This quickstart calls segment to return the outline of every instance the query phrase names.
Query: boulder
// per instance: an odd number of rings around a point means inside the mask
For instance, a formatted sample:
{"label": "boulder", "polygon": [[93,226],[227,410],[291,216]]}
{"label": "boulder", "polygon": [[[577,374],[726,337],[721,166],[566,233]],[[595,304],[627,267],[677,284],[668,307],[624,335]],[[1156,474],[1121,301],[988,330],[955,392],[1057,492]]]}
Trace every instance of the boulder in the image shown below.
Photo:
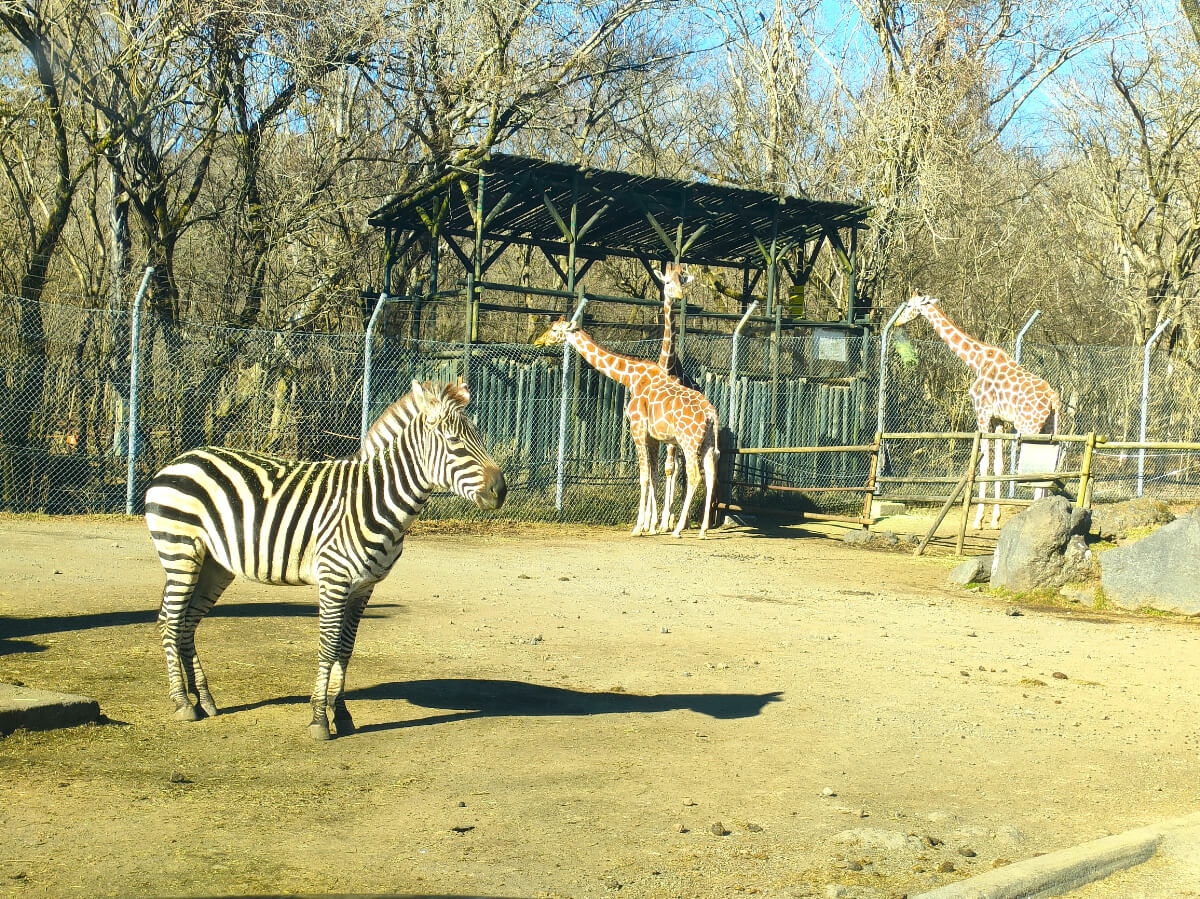
{"label": "boulder", "polygon": [[1200,515],[1190,514],[1165,525],[1141,540],[1106,551],[1100,555],[1101,585],[1106,599],[1123,608],[1135,609],[1145,607],[1188,615],[1200,614]]}
{"label": "boulder", "polygon": [[991,575],[992,586],[1023,592],[1046,588],[1056,588],[1067,582],[1087,579],[1089,574],[1091,554],[1086,545],[1084,537],[1088,530],[1089,515],[1085,510],[1075,508],[1064,496],[1051,496],[1036,502],[1005,524],[998,538]]}
{"label": "boulder", "polygon": [[952,583],[964,586],[969,584],[986,582],[990,579],[993,560],[993,555],[983,555],[968,559],[957,566],[949,573],[948,580]]}
{"label": "boulder", "polygon": [[1125,539],[1131,531],[1139,529],[1154,529],[1172,521],[1175,517],[1165,502],[1147,497],[1141,497],[1132,500],[1093,507],[1091,515],[1091,532],[1097,534],[1101,539],[1113,541]]}

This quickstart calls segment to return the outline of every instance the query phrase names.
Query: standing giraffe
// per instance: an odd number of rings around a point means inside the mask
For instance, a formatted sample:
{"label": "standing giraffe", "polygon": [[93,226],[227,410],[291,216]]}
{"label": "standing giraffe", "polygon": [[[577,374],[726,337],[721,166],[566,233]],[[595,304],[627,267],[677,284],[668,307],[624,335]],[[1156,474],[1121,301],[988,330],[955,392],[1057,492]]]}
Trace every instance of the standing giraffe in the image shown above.
{"label": "standing giraffe", "polygon": [[[674,299],[684,303],[684,287],[695,278],[681,266],[674,263],[667,263],[663,272],[654,272],[663,285],[663,334],[658,365],[665,371],[678,379],[683,370],[676,355],[674,370],[671,364],[673,351],[673,327],[672,310]],[[673,506],[677,476],[675,452],[676,444],[668,443],[665,451],[663,501],[663,507],[660,530],[665,531],[671,528],[671,510]]]}
{"label": "standing giraffe", "polygon": [[[920,315],[925,317],[951,349],[977,376],[969,391],[976,411],[978,431],[993,431],[993,422],[1011,425],[1018,434],[1042,434],[1048,418],[1053,418],[1049,433],[1056,433],[1060,403],[1059,395],[1048,383],[1020,366],[1002,349],[982,343],[963,332],[939,309],[937,298],[919,295],[915,290],[895,324],[903,325]],[[1002,474],[1003,454],[998,441],[984,439],[981,446],[980,476],[987,476],[989,451],[994,459],[994,474]],[[979,501],[974,526],[980,529],[988,485],[982,481],[979,486]],[[1000,506],[994,502],[992,527],[996,528],[999,520]],[[1000,481],[995,481],[994,498],[1000,498]]]}
{"label": "standing giraffe", "polygon": [[575,323],[560,319],[534,342],[534,346],[557,346],[567,341],[598,371],[629,388],[630,397],[625,410],[638,456],[640,481],[639,513],[632,534],[655,533],[657,483],[654,465],[659,442],[674,443],[682,449],[685,458],[688,487],[673,535],[678,538],[687,524],[692,503],[703,472],[705,487],[704,511],[701,517],[700,538],[706,537],[716,478],[718,423],[716,410],[700,392],[685,387],[655,363],[618,354],[600,347]]}

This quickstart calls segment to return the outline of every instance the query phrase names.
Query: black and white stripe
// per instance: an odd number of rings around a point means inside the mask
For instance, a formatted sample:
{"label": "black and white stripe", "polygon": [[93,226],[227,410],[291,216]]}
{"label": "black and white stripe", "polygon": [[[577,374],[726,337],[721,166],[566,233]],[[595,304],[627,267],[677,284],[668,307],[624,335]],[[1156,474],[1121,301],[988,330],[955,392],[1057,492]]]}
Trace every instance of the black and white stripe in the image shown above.
{"label": "black and white stripe", "polygon": [[405,532],[421,513],[433,490],[449,490],[487,510],[499,508],[506,495],[505,479],[463,411],[470,398],[465,385],[432,386],[414,381],[411,393],[391,406],[370,429],[359,453],[350,459],[304,463],[259,453],[215,447],[190,451],[173,460],[154,477],[146,495],[146,520],[167,576],[159,619],[176,719],[193,721],[199,716],[188,693],[194,693],[201,709],[210,717],[217,711],[195,648],[195,628],[236,576],[274,585],[312,584],[318,586],[320,629],[317,678],[312,698],[311,736],[329,739],[328,707],[332,706],[335,732],[345,734],[354,728],[343,698],[344,680],[362,613],[375,585],[386,576],[401,553]]}

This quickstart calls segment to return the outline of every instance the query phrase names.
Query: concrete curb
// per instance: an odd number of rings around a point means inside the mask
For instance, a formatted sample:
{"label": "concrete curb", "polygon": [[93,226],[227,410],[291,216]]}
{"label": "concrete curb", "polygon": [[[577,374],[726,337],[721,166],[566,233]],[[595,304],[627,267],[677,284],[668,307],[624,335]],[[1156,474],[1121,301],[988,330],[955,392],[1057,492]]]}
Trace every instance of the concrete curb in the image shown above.
{"label": "concrete curb", "polygon": [[1194,828],[1200,840],[1200,812],[1185,817],[1132,830],[1019,862],[921,894],[912,899],[1026,899],[1055,896],[1104,878],[1116,872],[1145,862],[1153,856],[1165,836]]}
{"label": "concrete curb", "polygon": [[31,688],[10,684],[0,683],[0,735],[6,735],[18,729],[45,730],[76,726],[99,721],[100,709],[96,700],[84,696]]}

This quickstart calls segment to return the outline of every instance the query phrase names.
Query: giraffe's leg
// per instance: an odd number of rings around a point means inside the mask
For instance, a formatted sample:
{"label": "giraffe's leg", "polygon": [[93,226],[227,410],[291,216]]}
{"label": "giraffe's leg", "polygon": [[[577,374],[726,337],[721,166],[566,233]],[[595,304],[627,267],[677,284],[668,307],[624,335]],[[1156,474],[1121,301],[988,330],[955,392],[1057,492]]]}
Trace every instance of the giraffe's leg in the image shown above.
{"label": "giraffe's leg", "polygon": [[705,484],[705,490],[704,505],[699,535],[701,539],[706,537],[709,526],[717,473],[717,451],[715,445],[708,448],[704,456],[703,464]]}
{"label": "giraffe's leg", "polygon": [[195,648],[195,631],[199,624],[232,581],[235,576],[220,566],[210,556],[205,559],[186,611],[179,637],[179,654],[187,675],[189,689],[196,694],[200,707],[207,716],[212,717],[217,714],[217,707],[208,686],[207,680]]}
{"label": "giraffe's leg", "polygon": [[354,732],[355,726],[344,699],[345,676],[352,655],[358,627],[364,610],[370,598],[373,589],[373,585],[353,595],[347,602],[339,642],[339,660],[332,666],[330,681],[327,693],[332,710],[332,722],[337,736],[342,737]]}
{"label": "giraffe's leg", "polygon": [[666,445],[664,469],[663,510],[659,529],[664,533],[672,528],[672,511],[677,480],[677,468],[676,453],[677,447],[673,442]]}
{"label": "giraffe's leg", "polygon": [[680,516],[673,534],[677,538],[681,536],[682,530],[687,527],[690,516],[690,512],[696,489],[701,477],[700,467],[696,447],[687,447],[685,451],[685,459],[687,483],[687,487],[680,512]]}
{"label": "giraffe's leg", "polygon": [[186,614],[204,565],[206,550],[197,539],[183,542],[160,543],[157,548],[166,573],[166,583],[157,619],[166,660],[170,697],[175,707],[174,718],[183,721],[197,721],[198,714],[191,700],[181,658],[181,640],[186,628]]}
{"label": "giraffe's leg", "polygon": [[[987,483],[981,480],[978,485],[978,502],[973,526],[977,530],[981,528],[984,507],[987,497]],[[986,476],[989,469],[988,463],[991,441],[986,438],[982,438],[980,445],[981,458],[979,464],[979,473],[980,477]]]}
{"label": "giraffe's leg", "polygon": [[339,649],[347,603],[345,586],[322,579],[319,585],[319,635],[317,675],[311,700],[313,716],[308,728],[309,736],[316,740],[330,740],[328,714],[328,696],[332,668],[339,660]]}
{"label": "giraffe's leg", "polygon": [[639,466],[639,503],[637,520],[632,532],[633,537],[639,535],[652,526],[653,519],[649,515],[650,506],[655,501],[651,487],[654,482],[650,450],[650,440],[646,423],[637,410],[627,410],[634,445],[637,453]]}
{"label": "giraffe's leg", "polygon": [[[1004,461],[1004,444],[996,439],[993,449],[993,465],[994,473],[998,478],[1003,475]],[[994,484],[993,496],[995,501],[993,504],[992,529],[998,528],[1001,508],[999,501],[1002,494],[1002,483],[999,479]]]}

